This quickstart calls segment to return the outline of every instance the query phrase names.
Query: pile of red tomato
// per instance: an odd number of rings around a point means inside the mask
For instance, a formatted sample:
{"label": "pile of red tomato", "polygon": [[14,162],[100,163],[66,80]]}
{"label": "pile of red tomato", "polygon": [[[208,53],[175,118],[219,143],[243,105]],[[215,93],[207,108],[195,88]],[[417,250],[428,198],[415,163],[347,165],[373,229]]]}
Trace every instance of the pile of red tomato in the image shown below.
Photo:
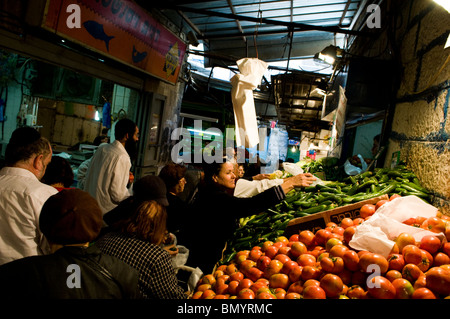
{"label": "pile of red tomato", "polygon": [[191,298],[196,299],[383,299],[427,299],[450,298],[450,242],[450,218],[439,213],[436,217],[426,219],[418,217],[404,222],[436,232],[443,232],[447,238],[443,239],[433,235],[423,237],[419,243],[412,236],[406,233],[400,234],[395,241],[395,245],[387,258],[381,255],[367,251],[356,251],[348,245],[358,225],[371,216],[385,201],[381,201],[374,205],[364,205],[360,210],[361,217],[354,219],[344,218],[339,225],[332,223],[314,233],[308,230],[304,230],[287,238],[283,236],[278,237],[275,242],[267,241],[261,246],[256,246],[251,249],[238,252],[231,263],[217,267],[212,274],[207,274],[200,279]]}

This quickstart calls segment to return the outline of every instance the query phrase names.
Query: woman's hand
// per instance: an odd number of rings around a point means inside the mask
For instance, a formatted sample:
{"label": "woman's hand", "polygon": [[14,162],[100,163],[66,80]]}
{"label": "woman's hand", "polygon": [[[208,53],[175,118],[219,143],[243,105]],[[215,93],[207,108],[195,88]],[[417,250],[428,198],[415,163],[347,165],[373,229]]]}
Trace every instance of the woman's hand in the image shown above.
{"label": "woman's hand", "polygon": [[286,193],[293,189],[294,188],[311,186],[310,185],[317,179],[313,174],[309,173],[303,173],[305,174],[300,174],[284,179],[283,184],[280,185],[283,189],[285,193]]}

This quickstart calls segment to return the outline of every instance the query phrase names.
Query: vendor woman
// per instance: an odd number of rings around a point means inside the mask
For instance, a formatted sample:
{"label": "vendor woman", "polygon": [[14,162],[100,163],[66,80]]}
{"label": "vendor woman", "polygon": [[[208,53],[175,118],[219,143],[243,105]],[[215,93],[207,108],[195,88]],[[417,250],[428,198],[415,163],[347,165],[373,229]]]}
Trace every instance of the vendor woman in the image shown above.
{"label": "vendor woman", "polygon": [[212,272],[215,264],[220,260],[226,243],[233,233],[236,226],[236,219],[257,214],[275,205],[285,198],[286,194],[295,187],[307,187],[316,179],[312,174],[300,174],[285,181],[281,185],[275,186],[251,198],[241,198],[233,197],[236,177],[234,164],[230,162],[206,164],[204,168],[205,183],[199,192],[198,196],[192,207],[191,217],[178,238],[189,248],[189,258],[187,264],[192,267],[199,267],[205,274]]}

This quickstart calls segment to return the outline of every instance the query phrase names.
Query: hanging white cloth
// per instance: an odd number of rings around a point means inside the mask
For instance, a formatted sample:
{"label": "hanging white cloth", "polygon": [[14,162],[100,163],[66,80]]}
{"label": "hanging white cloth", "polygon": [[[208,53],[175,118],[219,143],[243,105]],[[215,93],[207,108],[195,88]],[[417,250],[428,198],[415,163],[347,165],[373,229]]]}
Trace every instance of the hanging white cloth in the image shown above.
{"label": "hanging white cloth", "polygon": [[262,77],[268,66],[266,62],[260,60],[255,58],[244,58],[237,61],[237,65],[239,69],[240,73],[233,76],[230,80],[232,87],[231,93],[234,112],[236,141],[237,147],[243,146],[249,148],[256,146],[259,142],[259,137],[256,113],[253,95],[253,90],[260,84]]}

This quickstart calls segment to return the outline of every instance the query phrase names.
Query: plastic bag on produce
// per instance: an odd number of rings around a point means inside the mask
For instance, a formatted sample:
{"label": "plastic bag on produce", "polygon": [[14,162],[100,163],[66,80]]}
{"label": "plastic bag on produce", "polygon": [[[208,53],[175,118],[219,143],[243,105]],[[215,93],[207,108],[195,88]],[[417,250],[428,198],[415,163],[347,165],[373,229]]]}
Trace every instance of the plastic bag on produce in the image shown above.
{"label": "plastic bag on produce", "polygon": [[302,174],[304,173],[303,169],[298,165],[294,163],[284,162],[283,162],[282,166],[285,171],[295,176],[295,175]]}
{"label": "plastic bag on produce", "polygon": [[445,235],[442,233],[436,233],[402,223],[409,218],[420,216],[428,218],[436,216],[437,212],[437,208],[426,203],[416,196],[400,197],[386,203],[382,206],[367,220],[357,227],[352,239],[348,245],[354,249],[370,251],[387,257],[393,248],[395,238],[400,234],[404,232],[411,234],[417,242],[427,235],[433,235],[438,236],[441,240],[445,240]]}
{"label": "plastic bag on produce", "polygon": [[180,268],[186,264],[189,255],[189,251],[185,246],[177,245],[178,253],[172,259],[173,264],[175,269],[176,269]]}
{"label": "plastic bag on produce", "polygon": [[358,155],[357,155],[361,162],[361,166],[363,166],[360,168],[351,164],[347,158],[346,162],[344,164],[344,170],[347,175],[355,175],[359,174],[363,172],[368,168],[367,164],[364,159],[359,153]]}

